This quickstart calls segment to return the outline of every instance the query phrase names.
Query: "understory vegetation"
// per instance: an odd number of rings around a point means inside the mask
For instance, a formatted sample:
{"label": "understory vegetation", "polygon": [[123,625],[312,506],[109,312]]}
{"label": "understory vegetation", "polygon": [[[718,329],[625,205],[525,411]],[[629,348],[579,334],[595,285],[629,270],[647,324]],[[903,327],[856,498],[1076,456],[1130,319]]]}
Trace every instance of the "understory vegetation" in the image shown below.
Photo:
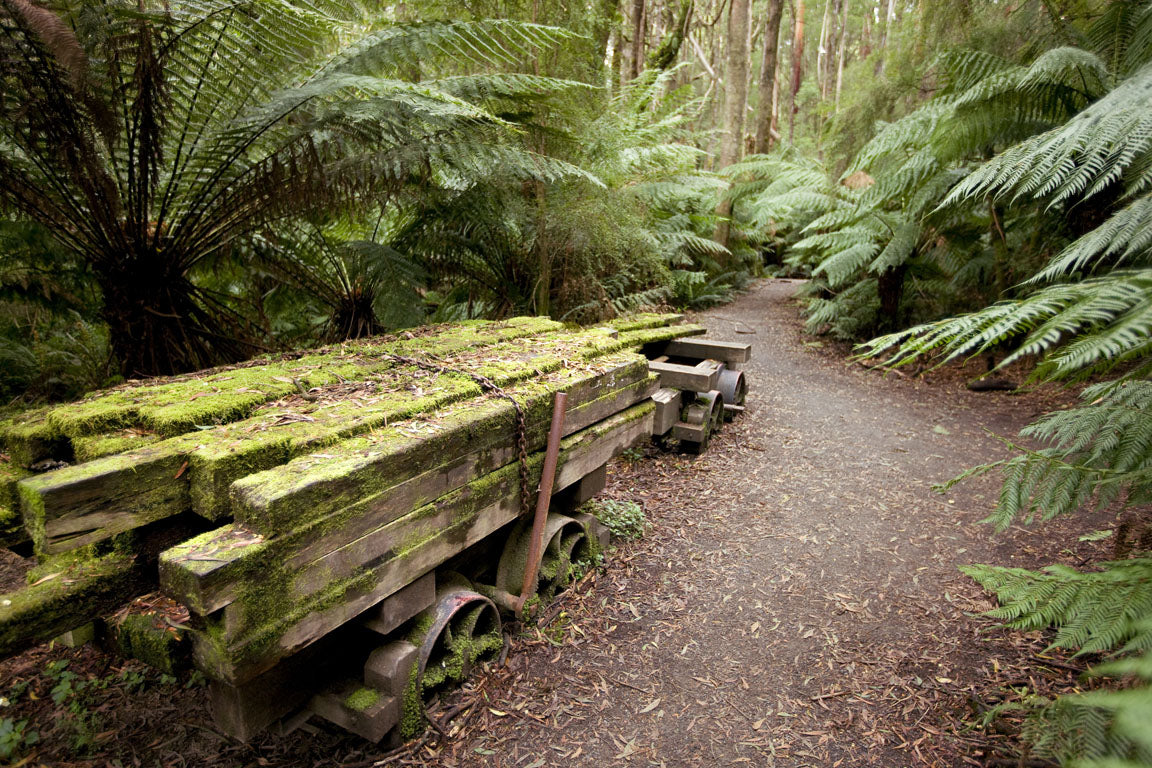
{"label": "understory vegetation", "polygon": [[[69,398],[128,378],[185,372],[285,349],[332,343],[433,322],[539,314],[581,324],[648,307],[700,308],[728,300],[756,275],[783,274],[808,278],[800,293],[808,331],[855,344],[860,355],[888,366],[928,366],[978,358],[992,376],[1027,368],[1031,383],[1062,382],[1079,390],[1081,405],[1045,415],[1009,442],[1016,456],[966,473],[1002,472],[1004,489],[988,522],[1000,528],[1098,509],[1119,509],[1114,560],[1080,569],[1057,565],[1039,572],[977,564],[965,571],[1001,601],[993,617],[1017,628],[1050,630],[1053,644],[1092,659],[1086,693],[1035,703],[1025,735],[1032,758],[1080,766],[1152,765],[1152,383],[1152,4],[1145,0],[977,0],[694,0],[598,0],[584,4],[429,0],[398,5],[290,0],[139,2],[120,0],[0,0],[0,397],[4,408]],[[607,506],[600,512],[619,534],[643,531],[641,510]],[[0,756],[35,737],[18,722],[0,723]]]}

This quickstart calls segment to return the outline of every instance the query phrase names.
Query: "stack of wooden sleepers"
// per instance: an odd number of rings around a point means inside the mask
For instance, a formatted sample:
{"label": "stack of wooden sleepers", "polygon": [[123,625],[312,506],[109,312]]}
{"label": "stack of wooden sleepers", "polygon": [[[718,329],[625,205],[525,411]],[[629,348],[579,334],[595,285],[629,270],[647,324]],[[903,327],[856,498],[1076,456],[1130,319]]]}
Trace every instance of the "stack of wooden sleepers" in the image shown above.
{"label": "stack of wooden sleepers", "polygon": [[[700,426],[674,388],[662,390],[646,356],[704,332],[674,315],[641,315],[578,330],[541,317],[446,324],[161,380],[132,381],[72,403],[25,411],[0,424],[0,544],[36,554],[29,587],[0,597],[0,656],[89,623],[156,585],[185,608],[194,664],[211,679],[213,704],[219,726],[244,739],[284,715],[336,674],[328,669],[363,651],[356,664],[437,599],[437,568],[490,546],[522,517],[522,446],[531,490],[538,487],[555,392],[567,393],[555,490],[583,501],[611,456],[678,423],[690,440]],[[398,716],[403,687],[394,675],[366,693],[342,694],[329,718],[374,739],[389,732]],[[397,666],[411,653],[393,643],[371,663]],[[714,363],[701,362],[706,377],[683,381],[715,390]],[[332,696],[312,699],[321,715]]]}

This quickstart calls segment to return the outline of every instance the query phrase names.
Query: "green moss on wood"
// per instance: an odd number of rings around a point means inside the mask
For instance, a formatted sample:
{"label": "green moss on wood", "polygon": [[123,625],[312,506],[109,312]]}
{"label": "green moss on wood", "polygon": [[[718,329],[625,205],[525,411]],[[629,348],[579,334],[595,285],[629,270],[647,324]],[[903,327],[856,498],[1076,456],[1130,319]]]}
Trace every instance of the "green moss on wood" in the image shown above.
{"label": "green moss on wood", "polygon": [[162,439],[161,435],[135,430],[119,430],[121,431],[78,437],[71,439],[75,460],[81,463],[129,451],[158,442]]}
{"label": "green moss on wood", "polygon": [[39,583],[0,596],[0,656],[10,655],[32,645],[49,640],[113,609],[136,593],[139,576],[132,558],[116,554],[99,559],[79,561],[50,578],[41,577]]}
{"label": "green moss on wood", "polygon": [[168,674],[173,674],[187,667],[190,661],[190,647],[182,631],[167,625],[159,615],[154,613],[136,613],[127,615],[112,627],[112,637],[119,654],[138,660]]}
{"label": "green moss on wood", "polygon": [[658,313],[636,313],[613,319],[601,325],[623,332],[659,328],[676,325],[683,320],[684,316],[680,314]]}
{"label": "green moss on wood", "polygon": [[68,448],[62,434],[50,424],[48,418],[49,408],[38,408],[15,414],[0,422],[0,449],[8,455],[10,461],[19,467],[30,468],[40,460],[56,458],[68,458]]}
{"label": "green moss on wood", "polygon": [[344,699],[343,704],[348,708],[358,712],[362,712],[378,703],[381,697],[381,693],[373,688],[361,687],[356,690]]}

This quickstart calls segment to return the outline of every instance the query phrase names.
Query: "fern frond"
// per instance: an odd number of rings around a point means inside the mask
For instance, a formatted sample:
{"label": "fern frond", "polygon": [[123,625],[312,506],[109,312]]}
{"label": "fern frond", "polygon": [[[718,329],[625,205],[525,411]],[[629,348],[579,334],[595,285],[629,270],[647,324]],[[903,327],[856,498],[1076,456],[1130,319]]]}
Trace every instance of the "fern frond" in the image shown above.
{"label": "fern frond", "polygon": [[[1152,65],[1146,65],[1106,95],[1077,114],[1064,125],[1021,142],[1005,151],[972,173],[953,190],[945,201],[945,205],[969,198],[991,195],[1017,200],[1026,197],[1047,197],[1052,205],[1076,198],[1087,198],[1122,180],[1128,194],[1137,194],[1152,185],[1152,168],[1147,167],[1146,158],[1152,143]],[[1124,178],[1129,168],[1139,171]]]}
{"label": "fern frond", "polygon": [[1145,266],[1152,257],[1152,194],[1144,194],[1111,215],[1106,222],[1076,240],[1055,257],[1047,266],[1027,282],[1032,283],[1050,282],[1099,265],[1115,268],[1119,266]]}
{"label": "fern frond", "polygon": [[962,566],[960,570],[997,596],[1000,607],[987,612],[987,616],[1003,621],[1009,627],[1029,630],[1055,627],[1057,632],[1049,647],[1072,649],[1080,653],[1099,653],[1146,645],[1151,638],[1146,623],[1152,616],[1152,557],[1103,563],[1100,571],[1083,572],[1064,566],[1050,566],[1039,571],[983,565]]}
{"label": "fern frond", "polygon": [[[1007,365],[1025,355],[1043,355],[1037,376],[1066,377],[1109,369],[1121,362],[1147,356],[1152,350],[1152,270],[1119,271],[1077,283],[1048,286],[1020,300],[998,303],[977,312],[909,329],[860,345],[861,354],[868,358],[895,351],[895,364],[903,364],[924,356],[937,357],[943,362],[982,353],[1010,341],[1018,346],[1000,365]],[[1075,341],[1062,347],[1070,338]]]}

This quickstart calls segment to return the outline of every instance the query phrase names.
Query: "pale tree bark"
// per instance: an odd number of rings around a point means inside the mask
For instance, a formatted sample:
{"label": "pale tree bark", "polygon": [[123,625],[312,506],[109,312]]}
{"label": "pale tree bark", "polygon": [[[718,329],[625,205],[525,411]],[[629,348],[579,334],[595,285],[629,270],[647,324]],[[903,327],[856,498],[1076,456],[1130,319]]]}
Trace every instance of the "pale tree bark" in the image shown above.
{"label": "pale tree bark", "polygon": [[598,16],[594,32],[595,46],[593,52],[593,65],[597,67],[604,66],[608,63],[611,51],[614,47],[610,42],[617,27],[616,20],[618,0],[598,0]]}
{"label": "pale tree bark", "polygon": [[763,51],[758,87],[759,100],[756,127],[755,153],[764,153],[770,150],[773,140],[779,140],[779,135],[774,136],[773,126],[775,113],[776,87],[778,60],[779,34],[784,0],[769,0],[764,32]]}
{"label": "pale tree bark", "polygon": [[883,74],[887,57],[887,46],[889,39],[891,26],[895,17],[894,6],[894,0],[887,0],[884,21],[878,45],[880,53],[879,62],[877,66],[877,74]]}
{"label": "pale tree bark", "polygon": [[843,80],[843,74],[846,52],[847,36],[848,38],[847,28],[849,0],[840,0],[842,9],[837,59],[837,68],[835,89],[834,112],[838,112]]}
{"label": "pale tree bark", "polygon": [[795,117],[798,109],[796,99],[802,81],[803,73],[805,10],[804,0],[796,0],[794,16],[794,32],[792,58],[792,79],[790,93],[789,134],[789,144],[794,143],[794,135]]}
{"label": "pale tree bark", "polygon": [[822,102],[827,96],[827,65],[829,45],[827,40],[830,35],[829,25],[832,0],[826,0],[823,15],[818,44],[816,74],[818,90]]}
{"label": "pale tree bark", "polygon": [[[749,15],[751,0],[731,0],[728,23],[726,73],[727,86],[725,91],[724,130],[721,146],[719,169],[739,161],[743,147],[744,120],[747,98],[749,57],[747,48]],[[715,232],[715,239],[727,247],[730,229],[728,219],[731,213],[731,202],[725,198],[718,207],[716,212],[721,218]]]}

